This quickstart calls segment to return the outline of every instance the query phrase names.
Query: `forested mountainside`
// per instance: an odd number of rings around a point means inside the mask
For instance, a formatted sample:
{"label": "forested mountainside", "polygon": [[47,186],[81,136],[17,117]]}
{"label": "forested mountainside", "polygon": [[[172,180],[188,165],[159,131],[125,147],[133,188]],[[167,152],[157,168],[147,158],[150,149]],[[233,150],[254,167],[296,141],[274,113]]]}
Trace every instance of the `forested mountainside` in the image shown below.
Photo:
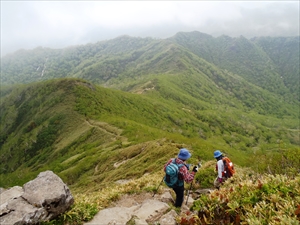
{"label": "forested mountainside", "polygon": [[284,95],[287,87],[295,98],[299,100],[299,52],[299,45],[300,47],[299,37],[260,37],[249,40],[242,36],[238,38],[233,38],[224,35],[216,38],[209,35],[197,32],[186,33],[180,32],[170,39],[190,50],[192,52],[209,62],[212,63],[221,69],[225,69],[242,77],[248,81],[269,91]]}
{"label": "forested mountainside", "polygon": [[[300,58],[299,48],[300,44],[299,43],[299,37],[282,38],[282,37],[275,38],[267,37],[260,37],[258,38],[253,38],[252,41],[258,45],[267,53],[274,63],[286,86],[289,88],[292,93],[295,93],[295,97],[299,99],[300,74],[299,69],[300,67],[299,62],[300,64],[299,56]],[[296,74],[296,80],[294,79]],[[276,48],[273,46],[277,46]]]}
{"label": "forested mountainside", "polygon": [[[32,50],[22,50],[2,58],[1,71],[1,129],[0,133],[1,187],[20,183],[33,177],[40,171],[50,169],[62,176],[69,184],[78,185],[104,182],[108,179],[120,179],[116,172],[126,169],[125,179],[158,170],[164,160],[175,155],[179,146],[191,148],[195,155],[204,159],[210,159],[213,149],[222,149],[242,166],[252,165],[250,158],[262,154],[261,160],[274,154],[281,154],[283,150],[292,151],[299,148],[299,101],[295,86],[299,79],[299,68],[286,65],[297,60],[297,47],[278,51],[272,50],[285,43],[296,46],[298,38],[261,38],[253,39],[222,37],[216,38],[198,32],[180,33],[169,39],[161,40],[123,36],[115,39],[91,44],[60,49],[39,48]],[[129,160],[126,168],[114,166],[125,160]],[[276,62],[283,60],[284,67]],[[107,172],[107,168],[118,168]],[[138,169],[132,169],[133,163]],[[159,159],[152,161],[157,155]]]}
{"label": "forested mountainside", "polygon": [[[198,32],[191,32],[185,33],[181,32],[170,38],[159,40],[148,38],[139,38],[123,36],[110,40],[97,43],[71,47],[63,49],[55,49],[37,48],[33,50],[22,50],[2,58],[1,69],[1,84],[25,83],[56,78],[69,77],[82,78],[103,85],[116,87],[116,82],[127,83],[131,80],[144,79],[149,75],[160,74],[188,73],[190,69],[194,69],[194,65],[187,65],[181,61],[185,57],[193,58],[194,61],[203,60],[226,72],[234,74],[257,86],[276,94],[285,97],[285,101],[299,100],[299,37],[260,37],[249,40],[243,37],[233,38],[226,36],[222,36],[215,38],[209,35]],[[198,71],[206,71],[201,66]]]}

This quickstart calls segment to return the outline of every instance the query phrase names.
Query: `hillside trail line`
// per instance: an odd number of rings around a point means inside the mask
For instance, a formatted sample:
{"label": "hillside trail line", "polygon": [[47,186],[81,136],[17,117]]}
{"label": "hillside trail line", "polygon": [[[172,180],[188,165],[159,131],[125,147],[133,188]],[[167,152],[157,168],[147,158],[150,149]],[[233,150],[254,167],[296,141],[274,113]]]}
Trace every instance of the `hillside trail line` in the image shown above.
{"label": "hillside trail line", "polygon": [[122,130],[123,129],[120,129],[111,125],[108,123],[86,119],[85,122],[88,126],[93,127],[111,135],[115,137],[115,140],[119,140],[123,142],[127,142],[128,140],[128,138],[121,136]]}

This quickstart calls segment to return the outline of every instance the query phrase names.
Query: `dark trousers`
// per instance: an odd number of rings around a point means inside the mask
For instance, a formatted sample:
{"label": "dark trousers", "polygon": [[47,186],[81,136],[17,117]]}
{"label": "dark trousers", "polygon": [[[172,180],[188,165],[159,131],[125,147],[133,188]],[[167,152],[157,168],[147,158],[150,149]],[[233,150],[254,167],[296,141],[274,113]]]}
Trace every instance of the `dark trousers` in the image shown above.
{"label": "dark trousers", "polygon": [[184,199],[184,185],[182,186],[178,186],[173,188],[174,191],[176,195],[175,206],[176,207],[181,207],[182,204]]}

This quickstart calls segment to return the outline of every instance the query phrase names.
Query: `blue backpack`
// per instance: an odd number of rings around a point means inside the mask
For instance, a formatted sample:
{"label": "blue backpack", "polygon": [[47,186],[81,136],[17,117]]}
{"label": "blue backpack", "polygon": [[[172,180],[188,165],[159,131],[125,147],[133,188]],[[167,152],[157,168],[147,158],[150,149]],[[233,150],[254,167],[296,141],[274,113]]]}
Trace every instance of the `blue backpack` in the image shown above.
{"label": "blue backpack", "polygon": [[166,166],[164,181],[167,186],[172,188],[176,186],[182,186],[184,182],[183,180],[179,180],[178,178],[179,170],[185,164],[178,164],[176,163],[176,159],[173,159],[173,160],[170,164]]}

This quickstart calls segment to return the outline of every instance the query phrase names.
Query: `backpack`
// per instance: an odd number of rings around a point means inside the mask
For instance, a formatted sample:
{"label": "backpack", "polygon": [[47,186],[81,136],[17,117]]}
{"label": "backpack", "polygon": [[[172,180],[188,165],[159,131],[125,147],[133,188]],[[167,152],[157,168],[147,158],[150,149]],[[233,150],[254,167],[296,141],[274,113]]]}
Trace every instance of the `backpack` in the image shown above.
{"label": "backpack", "polygon": [[228,157],[223,157],[223,160],[222,158],[224,165],[224,176],[227,178],[229,178],[233,176],[235,172],[233,163],[231,161]]}
{"label": "backpack", "polygon": [[176,186],[181,186],[183,185],[183,181],[178,179],[179,168],[180,169],[185,164],[178,164],[176,163],[176,159],[173,159],[173,160],[170,164],[166,166],[164,181],[167,186],[172,188]]}

